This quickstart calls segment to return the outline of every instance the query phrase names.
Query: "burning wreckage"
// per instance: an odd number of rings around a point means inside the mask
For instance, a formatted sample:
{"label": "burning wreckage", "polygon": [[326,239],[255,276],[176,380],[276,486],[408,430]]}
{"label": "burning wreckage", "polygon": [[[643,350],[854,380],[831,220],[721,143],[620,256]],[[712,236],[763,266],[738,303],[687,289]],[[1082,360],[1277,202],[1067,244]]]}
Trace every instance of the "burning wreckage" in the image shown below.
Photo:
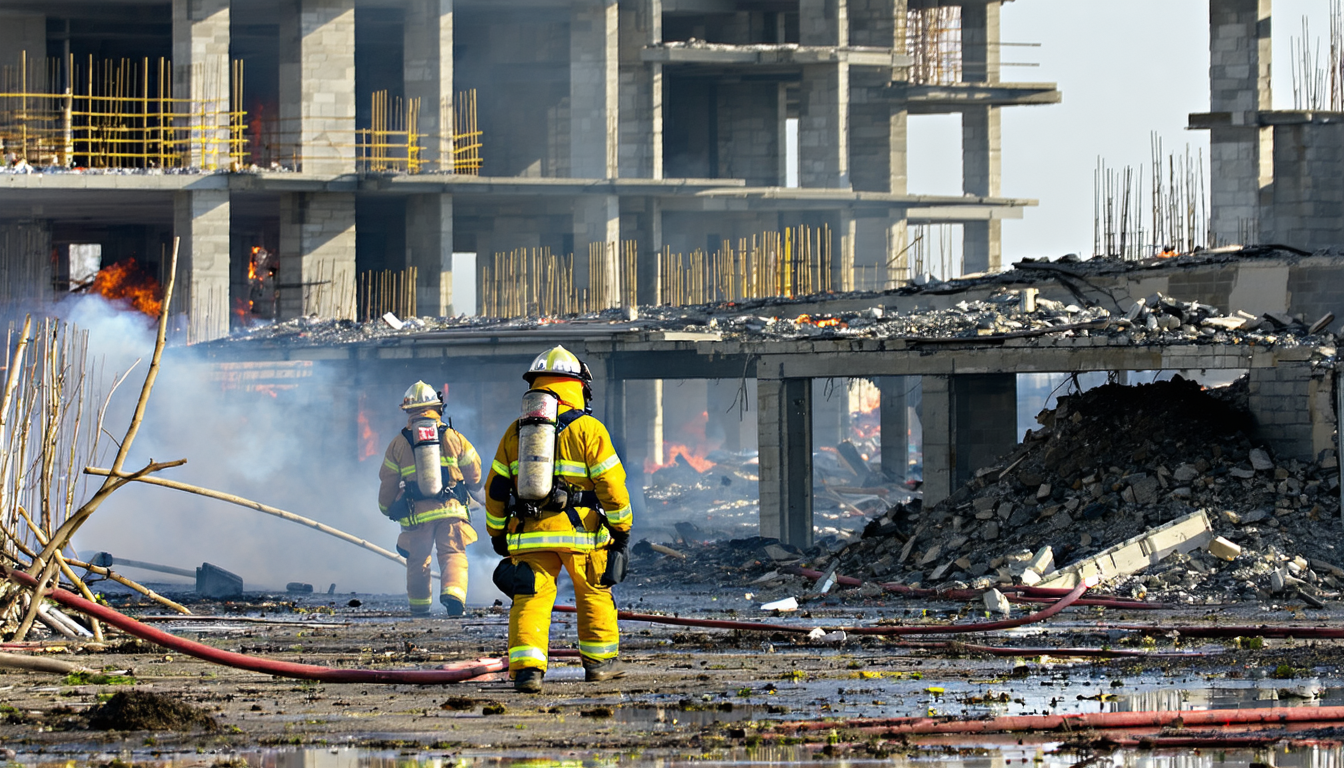
{"label": "burning wreckage", "polygon": [[[619,697],[684,696],[721,684],[724,674],[677,673],[660,647],[735,647],[754,635],[820,679],[832,665],[806,648],[837,644],[857,658],[922,660],[947,654],[1124,657],[1151,652],[1077,647],[1090,631],[1060,626],[1044,650],[998,630],[1045,620],[1069,605],[1099,605],[1126,617],[1157,608],[1162,622],[1108,627],[1108,633],[1168,634],[1184,604],[1300,605],[1327,610],[1343,588],[1338,458],[1328,449],[1311,459],[1278,457],[1251,422],[1254,379],[1210,389],[1180,377],[1138,386],[1109,384],[1061,396],[1020,444],[935,502],[886,476],[878,462],[880,435],[860,422],[855,438],[815,452],[814,481],[843,523],[824,528],[810,547],[748,535],[759,501],[751,486],[767,469],[751,453],[681,454],[649,473],[644,497],[650,519],[638,520],[631,579],[622,590],[653,613],[622,613],[622,619],[654,627],[625,642],[636,673],[613,692]],[[175,603],[99,565],[64,556],[71,535],[115,488],[173,465],[159,462],[134,471],[122,468],[158,368],[161,341],[135,417],[99,490],[79,507],[70,494],[14,495],[6,525],[6,555],[38,580],[5,566],[7,634],[17,657],[0,660],[4,667],[70,674],[95,687],[114,678],[111,628],[234,669],[339,683],[438,683],[473,680],[490,699],[507,695],[488,681],[503,669],[498,658],[476,659],[504,643],[490,608],[471,611],[483,624],[424,645],[422,630],[408,625],[376,631],[358,619],[385,614],[375,600],[338,605],[317,594],[309,604],[326,610],[265,631],[242,623],[248,613],[303,609],[304,602]],[[1328,319],[1221,312],[1207,304],[1154,294],[1115,311],[1043,298],[1031,287],[999,287],[939,310],[893,312],[880,305],[785,315],[789,303],[646,309],[638,319],[614,312],[555,322],[407,318],[403,328],[304,319],[265,326],[220,343],[222,347],[261,341],[304,347],[410,337],[423,332],[611,329],[713,334],[712,342],[758,351],[780,342],[910,344],[929,353],[992,344],[1029,351],[1066,341],[1091,347],[1212,347],[1288,351],[1319,380],[1332,379],[1337,361]],[[259,658],[246,640],[234,652],[177,638],[122,615],[155,603],[178,610],[178,634],[193,626],[191,608],[225,612],[220,639],[267,633],[274,656],[295,632],[331,637],[296,662]],[[44,366],[13,364],[67,353],[63,346],[26,350],[27,327],[12,354],[3,412],[9,425],[39,418]],[[1217,619],[1202,628],[1216,636],[1337,638],[1344,632],[1320,626],[1224,626]],[[891,606],[909,613],[910,600],[921,606],[971,600],[1012,619],[976,621],[956,613],[892,620]],[[24,467],[40,456],[67,456],[69,477],[86,461],[73,432],[21,449]],[[123,611],[99,605],[76,571],[111,575],[140,591],[137,597],[111,596]],[[997,646],[901,641],[905,634],[960,635],[967,632],[991,635]],[[18,723],[85,727],[31,699]],[[61,648],[80,651],[80,664],[25,655],[52,646],[33,626],[46,626]],[[62,607],[29,597],[33,588],[65,578],[84,598],[58,588],[49,593]],[[723,618],[762,606],[772,609],[771,623]],[[370,657],[354,648],[370,642],[371,632],[396,651]],[[685,627],[735,629],[733,640],[715,640]],[[823,709],[853,716],[890,710],[847,707],[842,704]],[[168,683],[167,691],[199,702],[213,699]],[[220,705],[225,722],[244,723],[242,709]],[[1316,722],[1338,724],[1333,708],[1321,707]],[[497,722],[465,743],[499,737]],[[431,661],[450,662],[437,669],[397,670]],[[267,733],[279,723],[254,720],[255,733]],[[625,744],[617,735],[589,746]],[[252,678],[230,671],[233,687]],[[663,517],[661,508],[682,508],[682,515]],[[1186,627],[1183,637],[1199,638],[1200,627]]]}

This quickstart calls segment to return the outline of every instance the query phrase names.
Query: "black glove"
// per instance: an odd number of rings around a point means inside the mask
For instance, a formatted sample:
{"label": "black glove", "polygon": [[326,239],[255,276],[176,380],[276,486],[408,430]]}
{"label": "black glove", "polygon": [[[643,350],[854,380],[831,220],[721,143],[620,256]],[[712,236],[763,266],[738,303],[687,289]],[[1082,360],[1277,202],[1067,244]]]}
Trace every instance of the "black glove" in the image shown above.
{"label": "black glove", "polygon": [[608,548],[612,550],[619,550],[624,551],[628,548],[629,533],[609,528],[610,543]]}
{"label": "black glove", "polygon": [[495,553],[502,557],[509,557],[510,554],[508,550],[507,539],[505,535],[491,536],[491,546]]}

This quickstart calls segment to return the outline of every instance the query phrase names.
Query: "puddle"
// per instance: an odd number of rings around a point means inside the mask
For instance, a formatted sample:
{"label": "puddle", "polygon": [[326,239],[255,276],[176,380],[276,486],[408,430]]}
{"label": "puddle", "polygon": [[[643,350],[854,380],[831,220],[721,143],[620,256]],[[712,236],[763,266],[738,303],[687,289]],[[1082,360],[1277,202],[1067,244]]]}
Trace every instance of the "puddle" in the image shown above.
{"label": "puddle", "polygon": [[[702,768],[803,765],[815,768],[858,768],[862,766],[883,766],[893,768],[927,768],[934,765],[955,768],[999,768],[1013,764],[1032,765],[1036,768],[1065,768],[1077,765],[1088,756],[1070,752],[1057,752],[1054,744],[1022,746],[1010,743],[971,748],[928,749],[910,755],[830,757],[815,750],[797,746],[769,746],[724,750],[692,756],[660,756],[632,753],[600,755],[571,751],[553,755],[458,753],[331,748],[245,751],[197,754],[164,755],[145,752],[97,753],[78,755],[18,755],[7,764],[27,768],[99,768],[115,760],[141,768],[616,768],[625,766],[655,768]],[[1311,746],[1250,750],[1123,750],[1088,761],[1088,765],[1116,768],[1221,768],[1259,763],[1283,768],[1315,768],[1344,765],[1344,747]]]}

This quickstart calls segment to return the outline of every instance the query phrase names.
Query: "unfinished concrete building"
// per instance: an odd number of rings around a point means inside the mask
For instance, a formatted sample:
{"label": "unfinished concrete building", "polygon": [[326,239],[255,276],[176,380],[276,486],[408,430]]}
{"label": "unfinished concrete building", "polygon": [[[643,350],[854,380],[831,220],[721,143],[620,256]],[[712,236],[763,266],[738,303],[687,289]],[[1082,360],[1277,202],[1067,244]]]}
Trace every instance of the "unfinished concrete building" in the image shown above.
{"label": "unfinished concrete building", "polygon": [[[965,228],[965,272],[993,270],[1001,264],[1001,222],[1032,203],[1000,195],[1000,108],[1059,101],[1053,85],[1000,82],[999,2],[922,0],[143,0],[0,0],[0,127],[10,171],[0,176],[0,244],[7,299],[46,301],[89,277],[69,247],[95,246],[103,266],[129,258],[161,279],[171,238],[181,236],[181,325],[190,341],[215,338],[254,318],[453,314],[452,252],[477,254],[484,308],[503,314],[892,286],[910,278],[908,225],[944,222]],[[907,193],[907,117],[931,112],[962,115],[964,195],[940,197]],[[535,272],[558,265],[566,274],[541,291],[568,296],[551,304],[497,300],[498,284],[540,280]],[[698,269],[710,275],[711,291],[682,283],[682,273]],[[781,266],[746,265],[746,253],[765,253]],[[786,186],[786,170],[797,163],[797,186]],[[530,278],[516,274],[524,261],[534,265]],[[790,158],[788,137],[796,129],[796,155]]]}

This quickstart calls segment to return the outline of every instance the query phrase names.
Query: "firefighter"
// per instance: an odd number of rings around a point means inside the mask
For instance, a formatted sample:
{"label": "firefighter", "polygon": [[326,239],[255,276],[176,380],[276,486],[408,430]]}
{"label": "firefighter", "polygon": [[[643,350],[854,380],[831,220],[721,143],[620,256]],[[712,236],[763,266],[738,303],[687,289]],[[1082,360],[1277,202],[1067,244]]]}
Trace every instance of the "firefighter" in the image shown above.
{"label": "firefighter", "polygon": [[523,377],[531,387],[524,397],[524,415],[505,430],[486,482],[487,525],[494,551],[504,559],[495,573],[494,583],[513,598],[509,626],[509,664],[516,691],[539,694],[546,669],[550,623],[561,569],[567,570],[575,588],[580,652],[587,682],[596,682],[623,676],[616,609],[610,587],[623,578],[632,516],[625,474],[606,427],[590,413],[592,375],[576,356],[559,346],[540,354]]}
{"label": "firefighter", "polygon": [[442,421],[442,400],[432,387],[419,380],[406,391],[400,408],[408,415],[407,426],[389,443],[379,475],[380,483],[378,502],[381,513],[402,525],[396,548],[407,561],[407,593],[412,616],[429,615],[432,606],[431,561],[436,546],[441,578],[440,601],[452,617],[464,615],[468,578],[468,563],[464,548],[478,539],[469,521],[468,502],[472,495],[479,497],[482,481],[480,459],[470,441]]}

